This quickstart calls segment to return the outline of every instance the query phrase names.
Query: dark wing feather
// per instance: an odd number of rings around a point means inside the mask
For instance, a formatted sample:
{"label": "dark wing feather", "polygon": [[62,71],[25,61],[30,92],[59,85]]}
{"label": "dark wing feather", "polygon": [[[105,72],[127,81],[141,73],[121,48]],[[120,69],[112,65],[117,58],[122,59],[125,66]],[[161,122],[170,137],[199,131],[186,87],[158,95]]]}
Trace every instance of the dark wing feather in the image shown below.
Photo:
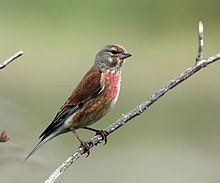
{"label": "dark wing feather", "polygon": [[54,119],[51,123],[44,131],[39,137],[39,138],[43,137],[42,140],[48,136],[50,134],[56,129],[63,124],[64,121],[75,112],[78,110],[78,106],[76,105],[66,105],[65,107],[64,105],[64,110],[61,111],[57,113],[56,117]]}
{"label": "dark wing feather", "polygon": [[101,74],[99,70],[94,68],[91,68],[83,78],[79,84],[65,103],[60,109],[54,119],[51,123],[44,131],[40,136],[39,138],[43,138],[41,140],[45,139],[48,136],[64,123],[68,117],[75,113],[77,111],[87,102],[91,99],[97,96],[103,91],[104,87],[104,86],[101,82]]}

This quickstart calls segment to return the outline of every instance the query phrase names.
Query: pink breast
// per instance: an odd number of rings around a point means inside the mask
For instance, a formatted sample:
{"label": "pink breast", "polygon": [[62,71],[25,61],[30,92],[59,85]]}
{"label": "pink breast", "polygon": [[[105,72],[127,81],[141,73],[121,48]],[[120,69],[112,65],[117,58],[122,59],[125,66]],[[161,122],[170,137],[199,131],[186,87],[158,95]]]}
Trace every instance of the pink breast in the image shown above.
{"label": "pink breast", "polygon": [[107,80],[106,83],[107,87],[106,85],[107,89],[107,95],[112,99],[114,99],[118,97],[119,92],[120,88],[120,84],[121,78],[120,74],[116,74],[108,73],[106,79]]}

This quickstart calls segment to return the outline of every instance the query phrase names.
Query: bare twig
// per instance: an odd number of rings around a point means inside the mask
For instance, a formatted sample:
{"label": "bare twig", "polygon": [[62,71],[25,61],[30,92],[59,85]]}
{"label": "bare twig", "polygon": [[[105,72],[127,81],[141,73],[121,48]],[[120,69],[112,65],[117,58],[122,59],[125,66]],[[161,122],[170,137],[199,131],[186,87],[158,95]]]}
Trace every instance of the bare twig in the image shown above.
{"label": "bare twig", "polygon": [[198,55],[196,59],[196,62],[202,61],[203,57],[203,43],[204,45],[203,39],[203,35],[204,27],[203,29],[203,24],[200,20],[199,24],[198,37],[199,46],[198,44]]}
{"label": "bare twig", "polygon": [[1,65],[0,63],[0,69],[2,69],[8,65],[10,63],[22,55],[23,55],[23,51],[20,51],[18,52],[14,55],[9,58],[3,62],[2,63]]}
{"label": "bare twig", "polygon": [[[207,59],[201,59],[202,57],[202,45],[203,47],[202,41],[199,42],[198,56],[198,60],[196,63],[196,65],[189,68],[174,79],[172,80],[166,85],[162,88],[157,91],[150,97],[139,105],[124,115],[123,115],[117,120],[106,128],[104,129],[110,134],[120,127],[122,126],[133,118],[139,115],[143,112],[150,106],[166,93],[173,88],[194,74],[203,68],[210,64],[216,62],[214,61],[220,60],[220,54],[217,54]],[[77,151],[76,151],[61,165],[56,169],[44,183],[52,183],[56,181],[68,167],[84,154],[86,152],[80,146]],[[93,137],[90,141],[90,149],[96,145],[98,145],[102,140],[101,136],[99,135],[98,135]],[[200,21],[199,31],[202,35],[202,24]]]}

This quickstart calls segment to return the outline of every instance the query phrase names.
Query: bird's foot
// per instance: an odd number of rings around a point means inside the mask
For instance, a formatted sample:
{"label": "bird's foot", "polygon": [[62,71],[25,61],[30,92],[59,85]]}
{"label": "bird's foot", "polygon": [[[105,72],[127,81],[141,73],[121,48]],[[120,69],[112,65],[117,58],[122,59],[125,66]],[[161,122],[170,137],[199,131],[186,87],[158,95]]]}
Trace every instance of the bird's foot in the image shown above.
{"label": "bird's foot", "polygon": [[103,130],[96,129],[89,127],[82,127],[85,129],[92,131],[96,133],[96,135],[100,135],[101,136],[103,141],[104,141],[104,146],[107,142],[107,137],[109,134],[107,131]]}
{"label": "bird's foot", "polygon": [[104,141],[104,146],[107,142],[107,137],[109,134],[107,131],[103,130],[97,130],[96,133],[96,135],[100,135],[101,136],[103,141]]}
{"label": "bird's foot", "polygon": [[88,157],[90,154],[90,142],[84,141],[79,142],[81,143],[80,146],[83,150],[83,153],[87,153],[86,157]]}
{"label": "bird's foot", "polygon": [[72,133],[75,135],[78,140],[79,140],[80,144],[79,148],[82,148],[82,153],[81,154],[87,153],[86,157],[88,157],[90,153],[91,142],[89,141],[84,141],[82,140],[74,129],[71,129]]}

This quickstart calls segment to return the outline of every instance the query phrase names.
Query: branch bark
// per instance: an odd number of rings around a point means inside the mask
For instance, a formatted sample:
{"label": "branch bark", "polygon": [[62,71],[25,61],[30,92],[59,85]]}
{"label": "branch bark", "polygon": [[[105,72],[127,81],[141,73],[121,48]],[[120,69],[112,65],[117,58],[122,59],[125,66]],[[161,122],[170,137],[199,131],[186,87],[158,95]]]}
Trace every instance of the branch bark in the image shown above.
{"label": "branch bark", "polygon": [[[206,59],[203,59],[203,25],[201,21],[199,24],[199,42],[198,55],[196,59],[196,65],[193,66],[189,68],[174,79],[172,80],[166,85],[157,91],[151,96],[146,100],[127,113],[121,116],[121,117],[106,128],[105,129],[109,134],[113,133],[116,130],[121,127],[129,121],[142,113],[156,101],[170,90],[203,68],[216,61],[220,60],[220,53],[210,57]],[[77,151],[76,151],[61,164],[49,177],[44,183],[52,183],[56,181],[64,172],[68,167],[72,164],[85,153],[84,148],[83,150],[80,146]],[[90,149],[95,146],[99,144],[102,140],[101,136],[98,135],[89,140],[90,147]]]}
{"label": "branch bark", "polygon": [[203,33],[204,31],[203,24],[200,20],[199,24],[198,37],[198,55],[196,59],[196,61],[197,63],[201,61],[202,61],[203,57],[203,44],[204,46],[203,37]]}
{"label": "branch bark", "polygon": [[1,63],[0,65],[0,69],[2,69],[12,62],[13,61],[22,55],[23,55],[23,51],[20,51],[18,52],[14,55],[9,58]]}

